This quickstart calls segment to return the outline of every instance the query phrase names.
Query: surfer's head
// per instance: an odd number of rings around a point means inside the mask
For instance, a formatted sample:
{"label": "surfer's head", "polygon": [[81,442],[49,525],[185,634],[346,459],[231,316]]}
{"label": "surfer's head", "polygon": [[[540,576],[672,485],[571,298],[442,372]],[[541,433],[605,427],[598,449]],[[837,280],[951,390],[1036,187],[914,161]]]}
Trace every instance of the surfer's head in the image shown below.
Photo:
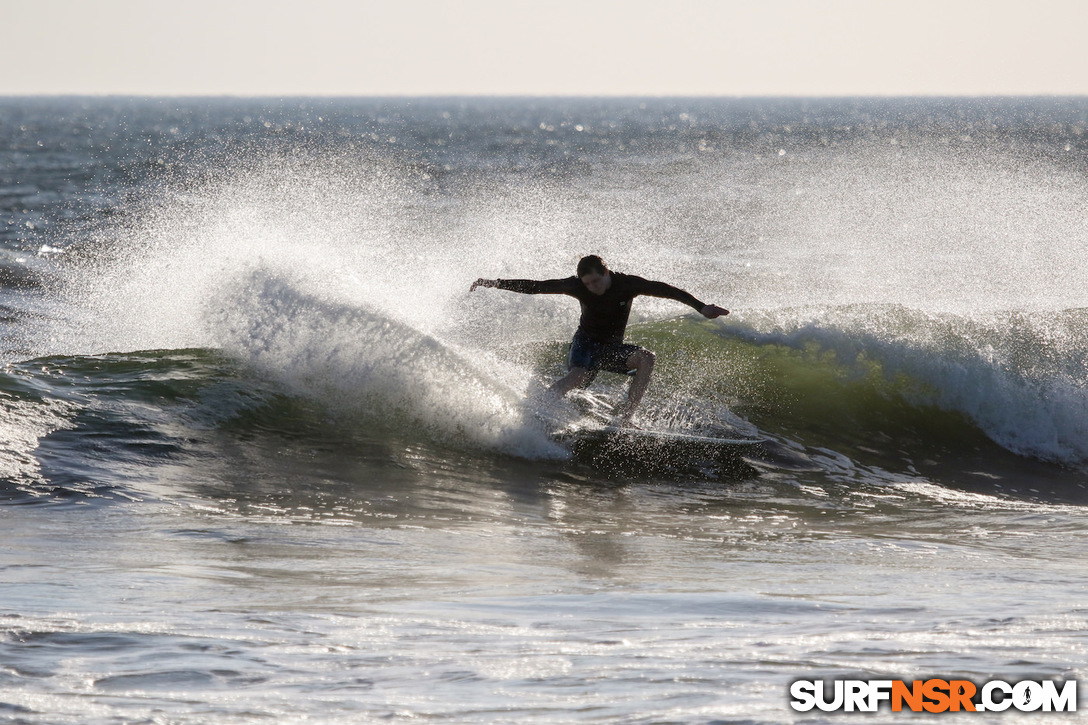
{"label": "surfer's head", "polygon": [[611,285],[611,277],[607,268],[600,256],[590,255],[580,259],[577,268],[577,275],[588,290],[597,295],[602,295]]}

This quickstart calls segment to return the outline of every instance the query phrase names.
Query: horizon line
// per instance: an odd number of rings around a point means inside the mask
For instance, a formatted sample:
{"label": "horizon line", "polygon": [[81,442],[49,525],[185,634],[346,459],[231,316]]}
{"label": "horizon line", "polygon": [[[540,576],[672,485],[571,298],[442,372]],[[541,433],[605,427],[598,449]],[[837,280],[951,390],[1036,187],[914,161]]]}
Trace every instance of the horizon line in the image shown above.
{"label": "horizon line", "polygon": [[318,93],[314,94],[296,93],[243,93],[93,92],[0,93],[0,99],[124,98],[129,99],[237,99],[241,100],[300,99],[570,99],[588,100],[597,99],[621,100],[628,99],[659,100],[744,100],[767,99],[781,100],[918,99],[1071,99],[1088,98],[1088,93],[1055,93],[1047,92],[1025,93],[859,93],[840,94],[764,93],[756,94],[695,94],[559,93]]}

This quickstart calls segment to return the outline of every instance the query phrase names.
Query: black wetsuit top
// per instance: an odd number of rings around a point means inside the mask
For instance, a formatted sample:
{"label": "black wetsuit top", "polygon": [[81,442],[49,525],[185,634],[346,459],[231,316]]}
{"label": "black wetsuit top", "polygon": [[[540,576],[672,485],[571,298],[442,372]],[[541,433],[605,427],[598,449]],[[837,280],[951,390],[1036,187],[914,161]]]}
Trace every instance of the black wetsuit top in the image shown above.
{"label": "black wetsuit top", "polygon": [[575,276],[563,279],[544,280],[502,279],[497,280],[496,288],[528,294],[565,294],[580,300],[581,314],[578,331],[595,341],[603,343],[621,343],[629,318],[631,302],[635,296],[643,295],[676,300],[701,311],[705,305],[687,292],[662,282],[646,280],[640,277],[611,271],[612,285],[601,295],[594,294]]}

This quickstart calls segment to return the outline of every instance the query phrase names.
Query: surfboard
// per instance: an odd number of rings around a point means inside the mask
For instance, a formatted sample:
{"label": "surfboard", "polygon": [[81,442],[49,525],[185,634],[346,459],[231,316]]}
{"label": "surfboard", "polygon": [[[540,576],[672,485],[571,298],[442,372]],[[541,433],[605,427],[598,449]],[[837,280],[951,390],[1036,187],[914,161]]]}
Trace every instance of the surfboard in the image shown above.
{"label": "surfboard", "polygon": [[769,439],[750,437],[718,437],[685,433],[609,426],[575,425],[555,433],[556,440],[570,450],[574,460],[610,475],[618,475],[625,478],[649,475],[691,475],[701,478],[746,478],[758,473],[747,460],[752,457],[759,458],[762,454],[761,444]]}
{"label": "surfboard", "polygon": [[561,439],[605,443],[609,442],[622,443],[625,439],[633,442],[669,444],[688,444],[729,447],[752,446],[766,442],[766,438],[752,438],[714,437],[668,431],[658,431],[607,425],[599,427],[587,427],[575,426],[557,433],[557,437]]}

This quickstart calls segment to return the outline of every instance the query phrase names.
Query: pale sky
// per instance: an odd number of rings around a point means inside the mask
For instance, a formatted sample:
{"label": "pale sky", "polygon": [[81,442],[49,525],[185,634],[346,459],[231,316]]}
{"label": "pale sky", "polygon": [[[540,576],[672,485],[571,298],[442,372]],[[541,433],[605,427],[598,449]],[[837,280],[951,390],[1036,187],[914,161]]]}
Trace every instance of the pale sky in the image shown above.
{"label": "pale sky", "polygon": [[1088,94],[1088,55],[1084,50],[1088,18],[1087,0],[550,0],[0,0],[5,71],[0,76],[0,95],[55,94],[206,95],[675,95],[753,96]]}

